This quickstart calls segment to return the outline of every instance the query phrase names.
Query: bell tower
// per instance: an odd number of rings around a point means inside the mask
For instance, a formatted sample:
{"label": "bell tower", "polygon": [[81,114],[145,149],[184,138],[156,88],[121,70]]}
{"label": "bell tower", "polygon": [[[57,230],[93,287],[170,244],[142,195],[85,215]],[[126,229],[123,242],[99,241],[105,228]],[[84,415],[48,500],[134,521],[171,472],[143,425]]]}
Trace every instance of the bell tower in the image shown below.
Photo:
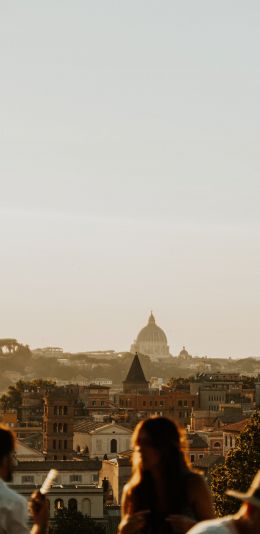
{"label": "bell tower", "polygon": [[43,438],[43,451],[47,460],[70,460],[73,456],[73,435],[74,417],[76,398],[76,394],[75,390],[69,387],[61,387],[50,391],[45,395],[44,400]]}

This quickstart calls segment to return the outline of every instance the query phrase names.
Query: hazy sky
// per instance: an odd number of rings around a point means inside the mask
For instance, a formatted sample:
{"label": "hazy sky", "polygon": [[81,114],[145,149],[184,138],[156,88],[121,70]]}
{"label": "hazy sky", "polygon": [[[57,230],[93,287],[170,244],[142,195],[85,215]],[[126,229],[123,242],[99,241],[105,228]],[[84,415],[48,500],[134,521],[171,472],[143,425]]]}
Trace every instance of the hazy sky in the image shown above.
{"label": "hazy sky", "polygon": [[260,217],[259,213],[260,173],[260,5],[259,0],[142,0],[12,1],[0,1],[0,151],[0,214],[1,272],[0,283],[1,305],[0,337],[14,337],[32,347],[54,344],[71,351],[110,348],[127,351],[152,309],[159,325],[165,329],[173,355],[186,345],[191,354],[231,356],[260,356],[259,320],[260,314]]}

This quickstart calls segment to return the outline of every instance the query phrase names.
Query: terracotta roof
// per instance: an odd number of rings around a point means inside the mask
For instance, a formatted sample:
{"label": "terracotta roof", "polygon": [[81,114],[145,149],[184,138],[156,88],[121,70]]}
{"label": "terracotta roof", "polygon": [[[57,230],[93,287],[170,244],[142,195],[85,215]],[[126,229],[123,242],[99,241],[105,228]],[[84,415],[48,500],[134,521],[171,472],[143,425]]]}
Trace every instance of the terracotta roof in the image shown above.
{"label": "terracotta roof", "polygon": [[94,459],[91,459],[82,461],[77,460],[59,461],[60,460],[39,462],[40,461],[23,461],[17,464],[14,469],[15,472],[20,471],[48,471],[54,467],[59,471],[76,471],[99,470],[101,467],[101,461]]}
{"label": "terracotta roof", "polygon": [[250,419],[249,418],[230,424],[228,424],[222,427],[223,432],[242,432],[248,423],[249,423]]}
{"label": "terracotta roof", "polygon": [[82,432],[87,433],[91,432],[96,429],[102,427],[106,425],[104,422],[97,422],[86,420],[82,420],[74,425],[74,432]]}
{"label": "terracotta roof", "polygon": [[74,432],[90,433],[97,429],[104,427],[121,427],[130,432],[132,432],[132,429],[127,425],[122,424],[124,423],[100,422],[95,422],[87,420],[86,421],[82,420],[81,422],[75,424],[74,427]]}
{"label": "terracotta roof", "polygon": [[148,382],[145,378],[145,377],[139,358],[137,353],[136,353],[133,360],[129,370],[126,378],[123,382],[123,383],[134,384],[139,384],[137,385],[143,384],[147,384]]}

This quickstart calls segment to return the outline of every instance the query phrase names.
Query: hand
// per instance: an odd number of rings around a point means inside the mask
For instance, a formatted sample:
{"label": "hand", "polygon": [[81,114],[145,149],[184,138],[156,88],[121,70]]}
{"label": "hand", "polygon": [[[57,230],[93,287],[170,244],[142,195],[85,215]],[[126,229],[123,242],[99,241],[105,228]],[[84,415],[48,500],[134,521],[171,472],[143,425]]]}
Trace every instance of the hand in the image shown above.
{"label": "hand", "polygon": [[150,510],[144,510],[139,512],[138,512],[131,515],[126,515],[122,520],[119,526],[119,533],[122,534],[134,534],[138,533],[145,527],[146,523],[146,515],[150,513]]}
{"label": "hand", "polygon": [[166,521],[170,523],[173,532],[175,532],[179,534],[184,534],[190,530],[195,524],[196,522],[192,519],[186,516],[178,515],[174,515],[170,514],[166,519]]}
{"label": "hand", "polygon": [[47,501],[44,495],[41,494],[40,491],[35,491],[31,496],[29,503],[29,512],[33,519],[35,524],[39,527],[37,532],[44,533],[47,529],[48,522],[49,516],[49,509]]}

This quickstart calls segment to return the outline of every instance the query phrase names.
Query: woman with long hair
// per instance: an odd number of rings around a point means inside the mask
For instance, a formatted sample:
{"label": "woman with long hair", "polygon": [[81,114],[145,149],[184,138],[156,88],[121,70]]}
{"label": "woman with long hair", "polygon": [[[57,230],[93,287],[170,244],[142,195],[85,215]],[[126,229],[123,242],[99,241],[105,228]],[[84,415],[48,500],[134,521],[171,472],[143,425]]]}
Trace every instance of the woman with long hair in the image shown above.
{"label": "woman with long hair", "polygon": [[164,417],[152,417],[137,424],[132,437],[133,454],[132,475],[129,481],[124,488],[122,499],[122,518],[118,532],[122,534],[133,534],[137,533],[162,534],[169,533],[182,534],[186,532],[197,522],[214,517],[213,507],[209,490],[202,476],[191,469],[184,452],[186,447],[184,430],[180,429],[174,421]]}

